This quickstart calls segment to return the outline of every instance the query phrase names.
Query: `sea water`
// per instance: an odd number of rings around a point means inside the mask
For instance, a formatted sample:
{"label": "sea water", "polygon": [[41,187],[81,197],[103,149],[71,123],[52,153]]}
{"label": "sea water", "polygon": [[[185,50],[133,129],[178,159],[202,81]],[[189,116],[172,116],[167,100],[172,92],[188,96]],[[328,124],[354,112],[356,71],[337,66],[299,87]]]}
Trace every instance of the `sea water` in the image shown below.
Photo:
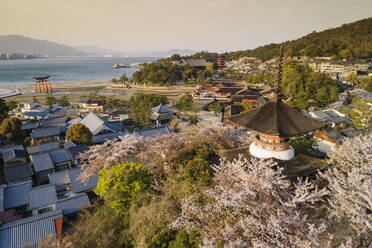
{"label": "sea water", "polygon": [[114,78],[120,78],[125,73],[129,78],[139,68],[135,67],[114,69],[113,64],[124,64],[129,65],[138,63],[151,62],[157,59],[155,58],[112,58],[69,58],[18,60],[0,60],[0,85],[14,85],[15,88],[20,85],[29,84],[33,84],[33,77],[50,76],[49,82],[73,82],[84,81],[91,82],[108,81]]}

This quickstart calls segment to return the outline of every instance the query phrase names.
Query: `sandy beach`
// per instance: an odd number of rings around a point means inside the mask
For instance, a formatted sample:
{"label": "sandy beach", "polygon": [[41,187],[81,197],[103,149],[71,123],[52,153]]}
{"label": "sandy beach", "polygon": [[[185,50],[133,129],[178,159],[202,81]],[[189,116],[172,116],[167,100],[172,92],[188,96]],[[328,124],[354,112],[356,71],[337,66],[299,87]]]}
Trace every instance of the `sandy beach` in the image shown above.
{"label": "sandy beach", "polygon": [[183,94],[187,92],[192,92],[196,87],[172,86],[168,87],[148,86],[134,86],[129,89],[124,87],[121,83],[113,83],[108,81],[106,82],[59,82],[55,83],[51,82],[52,86],[52,93],[34,93],[34,89],[32,84],[4,85],[0,85],[0,94],[3,95],[18,91],[23,94],[7,98],[6,97],[7,102],[11,100],[16,101],[32,100],[35,96],[38,99],[42,100],[47,96],[54,96],[57,98],[67,94],[71,102],[77,102],[81,99],[88,96],[93,93],[97,93],[98,95],[113,96],[122,100],[129,100],[129,98],[137,93],[167,95],[170,101],[175,101]]}

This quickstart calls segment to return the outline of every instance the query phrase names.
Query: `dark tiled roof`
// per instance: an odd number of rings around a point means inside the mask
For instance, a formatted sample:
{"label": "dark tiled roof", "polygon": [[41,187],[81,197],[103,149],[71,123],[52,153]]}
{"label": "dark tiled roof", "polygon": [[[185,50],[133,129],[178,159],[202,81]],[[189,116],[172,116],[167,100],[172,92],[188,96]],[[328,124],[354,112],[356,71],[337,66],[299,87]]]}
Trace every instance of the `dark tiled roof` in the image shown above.
{"label": "dark tiled roof", "polygon": [[81,194],[74,195],[64,199],[58,200],[56,204],[56,208],[62,210],[64,216],[78,211],[85,208],[89,208],[91,206],[90,203],[89,199],[86,193],[79,193]]}
{"label": "dark tiled roof", "polygon": [[49,115],[49,112],[45,111],[41,111],[39,112],[24,112],[23,114],[24,116],[35,117],[44,117]]}
{"label": "dark tiled roof", "polygon": [[173,111],[164,105],[162,104],[161,104],[157,106],[153,108],[152,107],[152,112],[160,114],[171,113],[173,113]]}
{"label": "dark tiled roof", "polygon": [[126,135],[126,133],[120,132],[111,132],[109,133],[105,133],[93,136],[93,144],[100,144],[104,143],[104,142],[109,140],[121,138],[119,137]]}
{"label": "dark tiled roof", "polygon": [[88,150],[90,148],[87,145],[83,144],[78,144],[78,145],[70,147],[66,149],[70,156],[72,160],[74,160],[78,158],[79,154],[84,152]]}
{"label": "dark tiled roof", "polygon": [[230,117],[229,121],[243,127],[257,132],[272,135],[278,135],[284,137],[288,137],[308,133],[308,132],[322,128],[325,124],[321,123],[306,116],[294,108],[287,105],[279,101],[277,102],[269,102],[264,105],[263,106],[241,114]]}
{"label": "dark tiled roof", "polygon": [[48,175],[50,184],[55,184],[57,188],[64,185],[70,184],[70,179],[68,174],[68,170],[61,170],[63,171],[58,171],[50,174]]}
{"label": "dark tiled roof", "polygon": [[4,190],[4,208],[7,209],[13,208],[25,205],[28,205],[29,201],[28,194],[32,187],[32,181],[26,181],[28,182],[24,182],[15,184],[7,185]]}
{"label": "dark tiled roof", "polygon": [[27,150],[29,154],[33,154],[41,152],[49,151],[51,150],[58,149],[59,147],[59,145],[57,141],[53,141],[53,142],[44,143],[39,145],[27,147]]}
{"label": "dark tiled roof", "polygon": [[257,95],[234,95],[232,96],[231,97],[231,101],[234,102],[242,102],[244,100],[257,101],[261,98],[262,98],[261,96]]}
{"label": "dark tiled roof", "polygon": [[54,164],[56,164],[64,162],[70,161],[71,159],[69,155],[65,149],[57,149],[59,150],[54,150],[49,152],[49,154]]}
{"label": "dark tiled roof", "polygon": [[153,114],[149,117],[153,120],[161,121],[164,120],[169,120],[173,118],[174,116],[173,114],[169,113],[165,114]]}
{"label": "dark tiled roof", "polygon": [[46,184],[48,185],[44,185],[32,188],[29,192],[29,205],[31,210],[32,210],[47,206],[57,202],[56,188],[54,184]]}
{"label": "dark tiled roof", "polygon": [[158,126],[160,127],[149,128],[137,130],[135,130],[135,134],[138,136],[142,136],[146,138],[150,137],[154,137],[159,135],[170,134],[171,132],[169,126]]}
{"label": "dark tiled roof", "polygon": [[36,129],[39,125],[39,123],[38,122],[34,122],[32,123],[22,124],[21,129],[21,130],[25,130]]}
{"label": "dark tiled roof", "polygon": [[17,147],[9,149],[7,149],[2,151],[2,156],[4,161],[7,162],[16,159],[27,159],[28,155],[26,151],[24,149],[20,149]]}
{"label": "dark tiled roof", "polygon": [[31,134],[31,136],[33,139],[36,138],[41,138],[53,136],[56,136],[60,134],[60,128],[58,127],[45,127],[43,128],[38,128],[33,130]]}
{"label": "dark tiled roof", "polygon": [[66,124],[67,122],[67,118],[65,117],[60,117],[58,118],[49,118],[40,122],[41,125],[46,126],[53,126],[62,124]]}
{"label": "dark tiled roof", "polygon": [[49,153],[45,152],[47,153],[35,154],[31,155],[32,162],[35,170],[35,172],[45,171],[46,170],[53,169],[54,167],[53,163],[49,154]]}
{"label": "dark tiled roof", "polygon": [[55,236],[56,232],[55,225],[55,220],[63,217],[61,209],[56,211],[53,211],[27,218],[8,223],[0,226],[0,247],[9,248],[17,248],[25,246],[27,244],[32,244],[33,247],[37,247],[37,244],[40,239],[44,238],[49,235]]}
{"label": "dark tiled roof", "polygon": [[22,181],[30,179],[33,174],[31,164],[27,163],[23,164],[15,165],[11,166],[7,166],[4,168],[4,172],[5,180],[9,183],[13,183]]}
{"label": "dark tiled roof", "polygon": [[68,171],[72,189],[73,192],[78,193],[94,189],[97,185],[98,181],[98,175],[94,176],[91,177],[86,183],[79,180],[78,177],[80,176],[81,172],[80,168],[79,167],[71,169]]}

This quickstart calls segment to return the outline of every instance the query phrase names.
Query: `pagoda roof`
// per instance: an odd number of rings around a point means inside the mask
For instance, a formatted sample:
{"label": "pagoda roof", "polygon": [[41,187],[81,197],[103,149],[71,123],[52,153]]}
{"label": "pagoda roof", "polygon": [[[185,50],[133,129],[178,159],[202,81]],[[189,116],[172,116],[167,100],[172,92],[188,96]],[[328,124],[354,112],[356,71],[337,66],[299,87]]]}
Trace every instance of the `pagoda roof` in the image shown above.
{"label": "pagoda roof", "polygon": [[304,134],[324,127],[327,124],[315,120],[306,116],[296,109],[284,103],[280,101],[271,101],[262,106],[246,112],[230,117],[228,121],[232,123],[251,130],[260,133],[285,137],[289,137]]}

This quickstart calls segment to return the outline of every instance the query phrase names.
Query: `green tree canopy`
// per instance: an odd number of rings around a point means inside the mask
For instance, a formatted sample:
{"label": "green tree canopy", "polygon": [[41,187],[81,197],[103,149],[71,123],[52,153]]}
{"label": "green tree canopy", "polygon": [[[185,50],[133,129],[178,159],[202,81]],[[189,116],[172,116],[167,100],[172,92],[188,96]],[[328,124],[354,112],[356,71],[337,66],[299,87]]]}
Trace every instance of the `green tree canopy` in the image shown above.
{"label": "green tree canopy", "polygon": [[365,99],[365,100],[362,99],[358,97],[354,97],[352,103],[353,101],[354,106],[352,110],[344,110],[344,112],[348,114],[351,119],[352,119],[353,125],[356,129],[365,130],[370,130],[372,127],[372,110],[371,106],[372,104],[372,100]]}
{"label": "green tree canopy", "polygon": [[148,189],[152,180],[152,176],[143,169],[141,164],[131,163],[124,163],[116,165],[109,169],[104,169],[100,170],[99,175],[99,180],[96,188],[95,193],[103,197],[110,202],[112,208],[119,213],[124,213],[127,209],[131,200],[140,192]]}
{"label": "green tree canopy", "polygon": [[85,144],[89,145],[92,144],[93,139],[93,135],[91,131],[84,125],[80,123],[77,123],[77,124],[70,125],[72,126],[67,130],[66,136],[66,140],[81,144]]}
{"label": "green tree canopy", "polygon": [[120,82],[124,84],[128,81],[128,79],[125,73],[120,77]]}
{"label": "green tree canopy", "polygon": [[181,97],[178,102],[176,106],[180,111],[194,111],[196,107],[195,106],[191,94],[187,93],[182,96]]}
{"label": "green tree canopy", "polygon": [[12,141],[16,143],[22,143],[24,138],[25,134],[21,129],[21,127],[22,123],[20,119],[12,117],[6,117],[2,122],[0,126],[0,134],[4,136],[7,139]]}
{"label": "green tree canopy", "polygon": [[168,103],[168,100],[166,96],[151,94],[147,95],[145,94],[139,93],[131,97],[129,103],[133,120],[138,127],[149,127],[151,123],[150,117],[151,115],[151,108],[152,108],[162,103],[164,105]]}
{"label": "green tree canopy", "polygon": [[5,102],[6,101],[0,100],[0,121],[1,123],[4,119],[4,118],[8,117],[9,108],[8,107]]}
{"label": "green tree canopy", "polygon": [[50,106],[57,103],[57,101],[55,97],[51,96],[46,96],[45,100],[46,98],[46,105]]}

